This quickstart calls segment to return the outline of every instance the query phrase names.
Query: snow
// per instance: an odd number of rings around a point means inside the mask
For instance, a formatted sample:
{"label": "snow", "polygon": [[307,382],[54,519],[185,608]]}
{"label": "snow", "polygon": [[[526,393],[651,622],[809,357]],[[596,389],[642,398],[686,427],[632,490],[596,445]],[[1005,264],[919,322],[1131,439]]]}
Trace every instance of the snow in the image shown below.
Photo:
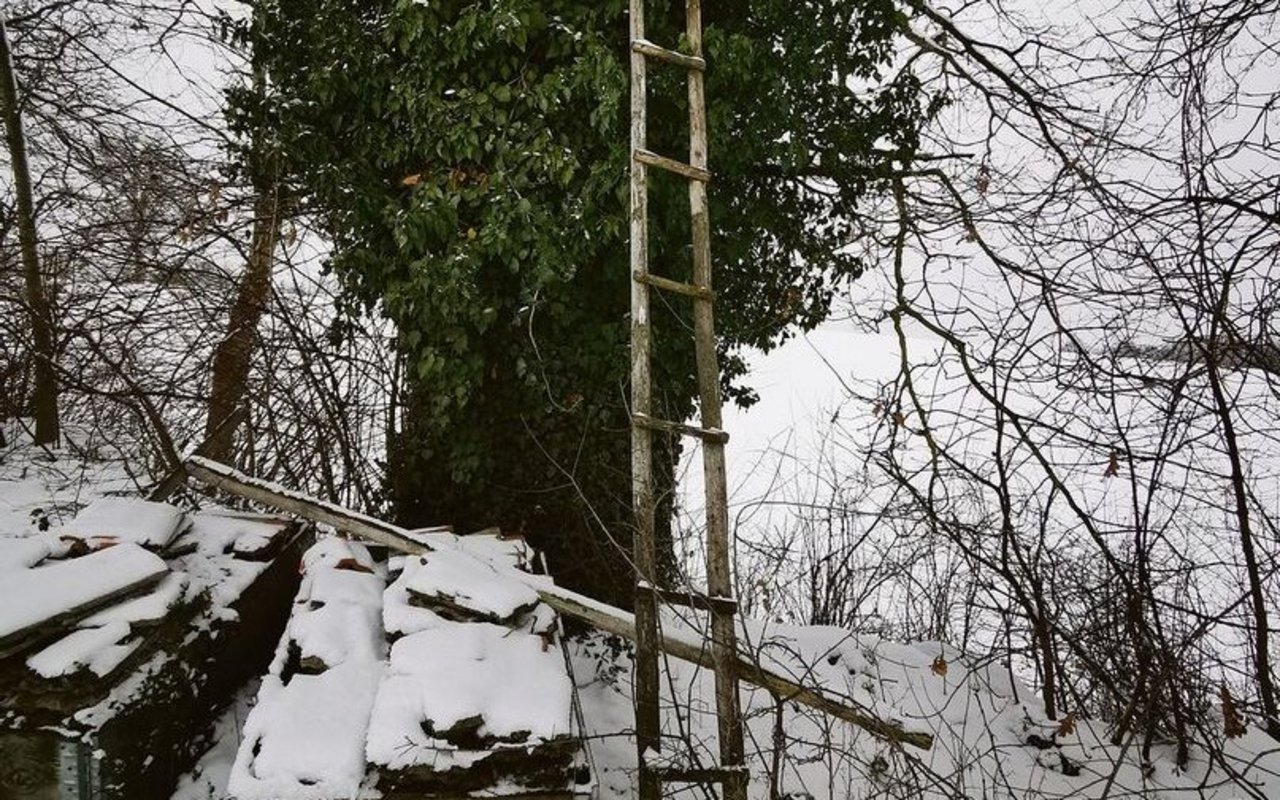
{"label": "snow", "polygon": [[27,659],[26,663],[29,668],[44,678],[54,678],[73,674],[84,667],[99,677],[109,674],[137,649],[141,641],[126,642],[131,633],[128,622],[116,621],[97,627],[84,628],[73,632]]}
{"label": "snow", "polygon": [[344,561],[349,560],[369,570],[376,571],[377,565],[366,547],[362,544],[334,536],[330,536],[319,540],[307,550],[303,557],[303,569],[308,572],[319,566],[334,566]]}
{"label": "snow", "polygon": [[369,761],[393,769],[438,762],[439,751],[456,750],[454,745],[425,733],[424,725],[443,733],[464,720],[480,719],[479,737],[506,739],[517,745],[532,744],[571,734],[572,683],[566,673],[563,657],[558,647],[546,647],[541,637],[482,622],[461,623],[447,622],[438,627],[406,636],[393,645],[388,673],[379,688],[368,737],[367,754]]}
{"label": "snow", "polygon": [[202,551],[212,553],[231,553],[253,555],[269,547],[287,524],[278,517],[215,509],[209,509],[193,515],[190,536]]}
{"label": "snow", "polygon": [[489,564],[527,570],[531,564],[534,552],[522,536],[505,536],[497,532],[482,531],[455,538],[457,548],[462,550]]}
{"label": "snow", "polygon": [[[333,537],[319,540],[303,557],[305,573],[288,625],[258,696],[258,703],[249,714],[228,787],[239,800],[309,799],[362,796],[365,779],[364,743],[375,694],[385,666],[385,649],[380,618],[384,580],[379,574],[350,567],[373,568],[373,560],[365,546]],[[289,674],[291,645],[296,645],[302,658],[319,658],[324,668],[319,674]]]}
{"label": "snow", "polygon": [[227,789],[239,800],[323,800],[362,796],[365,768],[363,744],[371,706],[383,667],[380,662],[351,661],[333,667],[319,675],[294,675],[286,686],[276,674],[265,678],[257,703],[248,718]]}
{"label": "snow", "polygon": [[463,552],[440,550],[407,560],[401,580],[408,591],[429,598],[441,599],[465,609],[480,618],[495,621],[508,621],[517,614],[531,609],[539,600],[532,589],[508,575],[501,574],[491,566]]}
{"label": "snow", "polygon": [[440,626],[449,622],[433,611],[412,604],[403,574],[385,590],[383,600],[383,624],[386,632],[393,636],[408,634]]}
{"label": "snow", "polygon": [[[1107,726],[1078,719],[1073,732],[1054,736],[1062,722],[1044,717],[1038,699],[1000,666],[934,642],[903,644],[828,627],[807,627],[748,621],[740,631],[745,643],[773,669],[788,672],[832,695],[850,698],[883,719],[900,720],[905,729],[933,733],[936,742],[930,750],[895,747],[852,725],[788,703],[783,704],[781,751],[775,754],[776,699],[764,690],[744,685],[741,692],[753,800],[769,798],[771,773],[776,773],[780,793],[826,800],[880,796],[942,800],[946,798],[1078,798],[1138,796],[1171,800],[1225,800],[1246,796],[1219,765],[1209,772],[1206,751],[1197,747],[1188,770],[1177,771],[1172,747],[1156,746],[1149,764],[1142,763],[1139,746],[1110,744]],[[574,670],[600,800],[629,800],[635,796],[636,759],[628,652],[597,633],[571,645]],[[684,765],[716,762],[713,673],[676,659],[660,661],[665,750],[654,762]],[[1203,724],[1237,771],[1247,771],[1256,797],[1280,797],[1280,745],[1253,729],[1245,738],[1223,742],[1220,722]],[[1027,743],[1033,734],[1054,743],[1043,750]],[[1081,774],[1065,775],[1063,758]]]}
{"label": "snow", "polygon": [[288,623],[287,636],[298,646],[302,659],[314,658],[331,667],[351,660],[366,662],[378,660],[385,648],[383,640],[379,607],[347,603],[332,603],[316,609],[301,609],[295,612]]}
{"label": "snow", "polygon": [[30,536],[17,537],[13,536],[2,536],[0,540],[0,574],[16,570],[21,570],[36,566],[53,552],[49,542],[44,539]]}
{"label": "snow", "polygon": [[114,605],[90,616],[80,622],[79,627],[96,627],[119,622],[123,622],[131,626],[153,624],[161,621],[182,598],[190,582],[189,576],[182,572],[171,572],[163,578],[158,586],[148,594]]}
{"label": "snow", "polygon": [[0,608],[0,638],[6,637],[62,614],[79,609],[101,598],[123,590],[135,584],[164,575],[169,569],[163,560],[135,544],[126,543],[91,553],[82,557],[25,570],[7,573],[4,578],[6,602]]}
{"label": "snow", "polygon": [[52,532],[54,538],[72,538],[86,541],[95,540],[130,542],[152,549],[163,549],[178,535],[186,519],[182,510],[166,504],[125,497],[103,497],[92,502],[78,513],[73,520]]}

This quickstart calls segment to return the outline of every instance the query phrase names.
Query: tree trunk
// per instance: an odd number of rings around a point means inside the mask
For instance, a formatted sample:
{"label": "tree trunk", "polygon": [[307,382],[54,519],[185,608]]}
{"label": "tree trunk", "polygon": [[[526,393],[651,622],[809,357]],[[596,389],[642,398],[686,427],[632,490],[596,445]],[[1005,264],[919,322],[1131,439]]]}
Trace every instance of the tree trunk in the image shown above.
{"label": "tree trunk", "polygon": [[55,371],[56,359],[51,302],[45,290],[39,259],[33,195],[18,98],[18,90],[7,27],[0,17],[0,97],[16,198],[16,216],[24,275],[26,300],[31,324],[34,362],[34,390],[35,440],[37,444],[57,445],[60,437],[58,403],[58,386]]}
{"label": "tree trunk", "polygon": [[250,367],[259,324],[269,297],[273,262],[279,227],[278,189],[273,186],[259,191],[255,201],[252,240],[246,269],[234,303],[230,311],[227,333],[215,350],[211,371],[211,391],[205,431],[206,453],[212,460],[229,462],[237,424],[224,425],[245,398]]}

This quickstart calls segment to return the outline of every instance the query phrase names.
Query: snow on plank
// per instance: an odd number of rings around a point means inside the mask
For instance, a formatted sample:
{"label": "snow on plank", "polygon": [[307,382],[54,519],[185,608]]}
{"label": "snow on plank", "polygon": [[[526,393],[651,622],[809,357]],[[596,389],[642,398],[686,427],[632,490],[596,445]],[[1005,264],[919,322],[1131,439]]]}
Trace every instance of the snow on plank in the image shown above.
{"label": "snow on plank", "polygon": [[316,544],[303,557],[305,573],[288,625],[249,719],[230,779],[231,794],[240,800],[360,797],[365,774],[364,744],[374,696],[385,667],[385,645],[381,622],[381,603],[385,583],[364,546],[331,537]]}
{"label": "snow on plank", "polygon": [[437,750],[478,750],[551,741],[571,734],[571,685],[559,647],[546,647],[541,637],[486,623],[446,623],[440,627],[405,636],[393,645],[388,673],[379,690],[369,736],[368,753],[371,762],[394,768],[431,761]]}
{"label": "snow on plank", "polygon": [[238,800],[327,800],[367,796],[362,790],[366,771],[363,747],[371,705],[383,667],[381,662],[351,661],[334,667],[319,675],[294,674],[286,685],[277,674],[265,678],[254,707],[247,720],[228,786],[230,794]]}
{"label": "snow on plank", "polygon": [[128,622],[116,621],[105,625],[76,630],[27,659],[26,664],[32,671],[47,679],[69,676],[85,668],[98,677],[106,676],[114,670],[142,644],[140,639],[129,640],[131,631]]}
{"label": "snow on plank", "polygon": [[191,515],[192,526],[187,536],[202,553],[233,554],[239,557],[254,560],[269,558],[283,542],[292,525],[288,520],[261,514],[220,509],[211,509]]}
{"label": "snow on plank", "polygon": [[126,497],[103,497],[92,502],[78,513],[74,519],[52,533],[52,537],[105,542],[129,542],[154,550],[163,549],[176,537],[185,524],[185,515],[182,510],[167,504]]}
{"label": "snow on plank", "polygon": [[378,689],[367,739],[366,758],[393,785],[415,794],[458,796],[478,792],[497,792],[506,785],[532,791],[563,792],[572,784],[579,743],[572,726],[572,683],[558,647],[550,646],[538,635],[483,622],[441,621],[439,625],[404,637],[393,645],[388,671]]}
{"label": "snow on plank", "polygon": [[168,567],[159,557],[133,544],[121,544],[78,558],[54,563],[30,569],[5,573],[5,602],[0,608],[0,658],[6,657],[62,630],[65,626],[122,597],[144,591],[158,583],[168,572]]}
{"label": "snow on plank", "polygon": [[49,542],[42,538],[31,536],[2,536],[0,540],[0,574],[16,570],[22,570],[34,567],[46,558],[52,553],[52,548]]}
{"label": "snow on plank", "polygon": [[462,552],[440,550],[406,560],[402,581],[413,603],[428,608],[445,617],[462,621],[482,621],[507,624],[513,622],[516,617],[529,611],[538,603],[538,595],[527,586],[474,557]]}
{"label": "snow on plank", "polygon": [[170,572],[151,592],[109,607],[86,618],[77,625],[81,628],[98,627],[118,622],[125,622],[133,629],[153,626],[161,622],[176,605],[183,599],[185,591],[191,582],[189,576],[183,572]]}

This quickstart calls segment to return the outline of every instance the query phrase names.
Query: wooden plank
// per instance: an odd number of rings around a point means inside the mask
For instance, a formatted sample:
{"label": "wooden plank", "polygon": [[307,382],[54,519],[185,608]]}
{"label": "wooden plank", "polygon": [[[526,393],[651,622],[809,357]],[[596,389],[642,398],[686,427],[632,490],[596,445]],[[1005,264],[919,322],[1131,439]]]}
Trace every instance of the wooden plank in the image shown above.
{"label": "wooden plank", "polygon": [[633,162],[655,167],[680,175],[694,182],[705,184],[711,180],[711,173],[703,167],[689,164],[663,156],[642,148],[634,148],[633,153]]}
{"label": "wooden plank", "polygon": [[[911,732],[812,688],[806,687],[789,678],[771,671],[740,653],[735,656],[736,671],[741,680],[768,690],[784,700],[811,707],[855,725],[880,738],[899,744],[907,744],[924,749],[932,748],[933,735],[922,732]],[[559,587],[531,584],[542,600],[558,612],[583,620],[600,629],[634,641],[637,635],[636,618],[631,614]],[[682,637],[665,634],[657,642],[663,651],[673,656],[702,666],[713,667],[714,663],[705,643],[690,641]]]}
{"label": "wooden plank", "polygon": [[632,40],[632,50],[645,56],[652,57],[671,64],[689,69],[702,71],[706,69],[706,61],[702,58],[688,55],[664,48],[646,39]]}
{"label": "wooden plank", "polygon": [[91,602],[82,604],[46,618],[35,625],[22,629],[0,639],[0,661],[51,642],[71,632],[79,621],[120,601],[140,596],[152,590],[167,573],[167,569],[143,578],[117,590],[97,597]]}
{"label": "wooden plank", "polygon": [[660,588],[650,586],[640,588],[647,591],[656,592],[657,596],[663,603],[707,610],[718,606],[730,611],[736,611],[738,607],[737,599],[730,597],[713,597],[704,593]]}
{"label": "wooden plank", "polygon": [[218,462],[197,456],[189,456],[184,463],[189,475],[213,488],[225,490],[237,495],[319,523],[331,525],[337,530],[344,531],[409,554],[420,554],[434,549],[409,535],[403,529],[369,516],[256,479]]}

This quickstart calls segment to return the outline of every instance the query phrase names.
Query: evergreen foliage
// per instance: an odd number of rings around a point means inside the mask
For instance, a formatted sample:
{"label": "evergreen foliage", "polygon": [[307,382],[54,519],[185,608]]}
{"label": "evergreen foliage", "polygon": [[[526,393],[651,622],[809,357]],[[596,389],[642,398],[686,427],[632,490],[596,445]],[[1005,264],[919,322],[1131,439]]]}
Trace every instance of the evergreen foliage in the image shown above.
{"label": "evergreen foliage", "polygon": [[[395,324],[406,362],[407,402],[402,429],[390,446],[389,487],[399,521],[521,528],[550,553],[553,570],[569,584],[617,601],[631,592],[625,557],[629,519],[627,180],[627,25],[625,0],[429,0],[266,0],[256,3],[246,31],[267,90],[232,92],[232,122],[247,139],[268,119],[288,181],[323,223],[333,245],[330,263],[354,303],[379,307]],[[860,234],[858,203],[881,186],[890,154],[915,151],[921,122],[936,110],[909,72],[889,73],[901,11],[892,0],[752,0],[708,3],[705,9],[713,246],[725,389],[738,402],[751,402],[738,347],[767,347],[824,319],[835,291],[864,269],[849,243]],[[696,391],[687,299],[654,297],[656,406],[670,419],[693,414]],[[688,279],[688,195],[682,180],[658,174],[651,179],[652,269],[671,278]],[[655,63],[650,70],[650,149],[679,158],[688,153],[684,72]],[[650,3],[649,39],[674,46],[683,27],[683,3]],[[660,467],[659,486],[671,487],[678,445],[672,442]]]}

